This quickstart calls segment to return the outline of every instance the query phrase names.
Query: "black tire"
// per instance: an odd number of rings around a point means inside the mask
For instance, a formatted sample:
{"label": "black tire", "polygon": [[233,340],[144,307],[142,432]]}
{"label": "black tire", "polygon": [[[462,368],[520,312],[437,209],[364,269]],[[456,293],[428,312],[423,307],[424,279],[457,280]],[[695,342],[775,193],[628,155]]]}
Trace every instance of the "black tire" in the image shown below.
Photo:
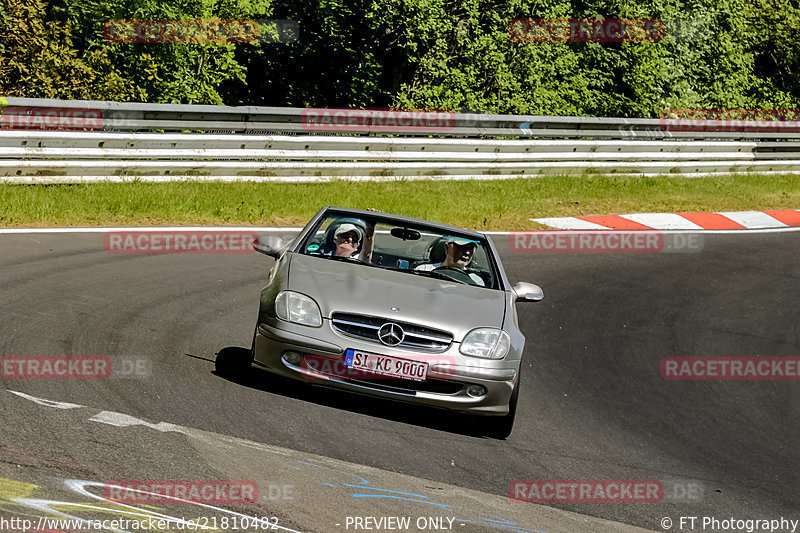
{"label": "black tire", "polygon": [[238,378],[242,378],[248,376],[250,368],[251,351],[245,349],[232,347],[222,348],[216,357],[215,366],[217,373],[225,377]]}
{"label": "black tire", "polygon": [[483,423],[487,435],[499,439],[504,440],[508,438],[513,430],[520,387],[520,383],[518,379],[511,396],[509,403],[509,411],[507,415],[496,417],[489,417]]}

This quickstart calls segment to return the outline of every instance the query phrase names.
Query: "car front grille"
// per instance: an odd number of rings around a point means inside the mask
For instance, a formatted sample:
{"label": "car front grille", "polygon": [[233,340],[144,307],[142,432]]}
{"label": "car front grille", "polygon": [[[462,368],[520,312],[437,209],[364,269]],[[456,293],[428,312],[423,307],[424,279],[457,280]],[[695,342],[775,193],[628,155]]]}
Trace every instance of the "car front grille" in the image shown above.
{"label": "car front grille", "polygon": [[344,335],[364,339],[378,344],[385,345],[378,339],[378,332],[383,325],[389,323],[397,324],[402,328],[405,335],[403,341],[395,346],[409,349],[436,352],[445,351],[453,341],[453,335],[447,332],[414,324],[377,317],[346,313],[333,313],[331,320],[334,330]]}

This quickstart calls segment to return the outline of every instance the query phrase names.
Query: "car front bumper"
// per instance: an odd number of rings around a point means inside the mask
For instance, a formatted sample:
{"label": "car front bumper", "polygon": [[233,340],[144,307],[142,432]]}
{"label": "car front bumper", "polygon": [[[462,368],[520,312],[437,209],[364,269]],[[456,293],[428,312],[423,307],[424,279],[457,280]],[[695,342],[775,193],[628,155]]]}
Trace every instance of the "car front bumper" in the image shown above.
{"label": "car front bumper", "polygon": [[[454,343],[446,352],[431,354],[395,348],[340,335],[331,328],[328,320],[324,318],[322,327],[312,328],[276,320],[274,324],[260,323],[256,331],[253,347],[253,366],[279,375],[321,386],[336,388],[377,397],[484,415],[504,415],[508,413],[509,401],[519,373],[519,358],[512,359],[508,356],[502,360],[487,360],[465,356],[458,352],[458,344]],[[329,369],[343,369],[345,353],[347,348],[405,359],[430,360],[427,379],[423,382],[380,378],[368,380],[354,379],[339,371],[323,373],[310,370],[308,365],[290,363],[285,356],[288,351],[330,361]],[[479,385],[485,388],[485,394],[474,396],[467,393],[468,385]]]}

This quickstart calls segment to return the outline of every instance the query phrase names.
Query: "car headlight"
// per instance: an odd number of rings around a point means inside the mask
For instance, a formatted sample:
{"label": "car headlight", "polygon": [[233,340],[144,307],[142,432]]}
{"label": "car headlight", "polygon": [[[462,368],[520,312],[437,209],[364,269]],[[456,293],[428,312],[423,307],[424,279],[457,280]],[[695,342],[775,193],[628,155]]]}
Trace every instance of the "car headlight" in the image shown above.
{"label": "car headlight", "polygon": [[508,353],[510,346],[510,337],[504,330],[493,328],[477,328],[468,333],[461,344],[460,351],[463,355],[495,359],[501,359]]}
{"label": "car headlight", "polygon": [[316,327],[321,326],[322,322],[320,310],[318,304],[311,298],[305,295],[291,291],[281,291],[275,300],[275,311],[278,318],[294,323]]}

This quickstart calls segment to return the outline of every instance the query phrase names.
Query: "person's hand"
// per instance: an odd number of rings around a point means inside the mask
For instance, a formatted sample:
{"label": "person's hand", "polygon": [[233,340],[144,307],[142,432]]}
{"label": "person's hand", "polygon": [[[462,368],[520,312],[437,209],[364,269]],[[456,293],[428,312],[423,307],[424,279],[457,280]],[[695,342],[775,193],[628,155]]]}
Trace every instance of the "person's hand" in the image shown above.
{"label": "person's hand", "polygon": [[[372,238],[372,234],[374,230],[375,224],[375,220],[371,220],[366,222],[367,230],[367,239],[371,239]],[[367,211],[376,212],[382,212],[378,210],[370,207],[371,208],[367,208]]]}
{"label": "person's hand", "polygon": [[[361,253],[359,257],[362,262],[369,264],[371,263],[373,250],[373,245],[376,221],[374,219],[366,221],[366,230]],[[376,212],[381,212],[374,208],[367,208],[367,211]]]}
{"label": "person's hand", "polygon": [[344,241],[337,245],[336,255],[342,257],[350,257],[357,250],[357,246],[349,239]]}

